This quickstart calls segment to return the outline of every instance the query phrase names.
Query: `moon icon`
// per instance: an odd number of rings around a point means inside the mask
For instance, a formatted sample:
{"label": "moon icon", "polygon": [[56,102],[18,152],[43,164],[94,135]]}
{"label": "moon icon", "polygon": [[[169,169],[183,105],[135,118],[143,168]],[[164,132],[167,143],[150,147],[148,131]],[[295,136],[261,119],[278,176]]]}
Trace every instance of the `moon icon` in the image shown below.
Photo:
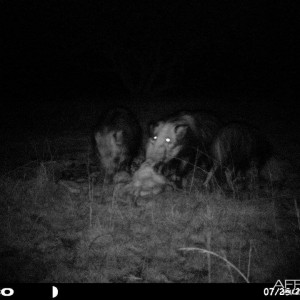
{"label": "moon icon", "polygon": [[53,298],[57,297],[58,293],[58,289],[54,286],[52,286],[52,298]]}

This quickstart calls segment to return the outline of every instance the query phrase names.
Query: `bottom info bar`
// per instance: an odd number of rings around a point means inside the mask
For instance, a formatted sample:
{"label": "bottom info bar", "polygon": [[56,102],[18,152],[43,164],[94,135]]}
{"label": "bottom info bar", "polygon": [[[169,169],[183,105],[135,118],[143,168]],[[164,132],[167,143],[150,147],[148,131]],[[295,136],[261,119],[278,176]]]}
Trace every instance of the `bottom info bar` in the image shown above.
{"label": "bottom info bar", "polygon": [[51,284],[47,283],[31,284],[33,283],[15,284],[4,284],[0,283],[0,300],[5,299],[37,299],[41,300],[46,299],[68,299],[72,298],[85,299],[99,299],[108,293],[110,298],[114,296],[119,297],[121,293],[123,299],[127,294],[131,300],[135,299],[140,299],[140,294],[147,294],[147,296],[155,298],[162,293],[166,293],[169,295],[183,296],[189,293],[208,294],[211,296],[238,295],[246,294],[252,297],[256,297],[260,296],[265,297],[264,292],[267,286],[269,289],[272,285],[260,284],[210,284],[187,284],[183,283],[177,284],[163,284],[147,283],[143,284],[133,283],[108,283],[104,284],[90,283],[57,283]]}

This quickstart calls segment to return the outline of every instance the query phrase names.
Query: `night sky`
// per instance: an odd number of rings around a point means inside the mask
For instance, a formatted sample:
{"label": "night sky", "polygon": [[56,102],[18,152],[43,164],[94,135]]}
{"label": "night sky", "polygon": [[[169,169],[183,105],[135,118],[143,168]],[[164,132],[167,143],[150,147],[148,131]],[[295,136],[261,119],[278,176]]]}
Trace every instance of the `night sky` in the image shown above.
{"label": "night sky", "polygon": [[265,96],[294,101],[296,88],[296,40],[299,36],[296,30],[299,17],[296,12],[296,1],[138,1],[134,4],[130,1],[1,1],[2,27],[2,50],[1,61],[3,74],[1,98],[4,100],[1,105],[2,119],[7,110],[22,106],[22,110],[26,111],[30,103],[41,105],[42,101],[78,101],[122,95],[129,98],[144,99],[151,96],[197,95],[240,96]]}

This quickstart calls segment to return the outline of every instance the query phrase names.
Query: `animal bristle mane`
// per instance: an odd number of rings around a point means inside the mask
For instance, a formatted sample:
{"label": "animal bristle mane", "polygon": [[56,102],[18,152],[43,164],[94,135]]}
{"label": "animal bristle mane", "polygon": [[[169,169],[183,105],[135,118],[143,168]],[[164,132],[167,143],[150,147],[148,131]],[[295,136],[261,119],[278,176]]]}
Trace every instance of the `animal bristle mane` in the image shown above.
{"label": "animal bristle mane", "polygon": [[96,146],[102,167],[109,176],[110,177],[119,171],[129,170],[133,159],[137,156],[141,145],[142,133],[140,125],[137,119],[133,113],[127,109],[118,107],[106,111],[99,117],[97,125],[94,128],[94,139],[93,144]]}
{"label": "animal bristle mane", "polygon": [[[178,181],[182,182],[183,177],[187,175],[193,165],[198,164],[202,166],[208,167],[208,152],[212,139],[219,127],[219,121],[215,117],[204,112],[194,111],[179,111],[156,122],[156,134],[163,134],[166,128],[167,128],[175,133],[176,141],[172,144],[172,148],[164,144],[161,138],[159,142],[153,141],[151,135],[147,145],[147,158],[153,158],[157,157],[157,164],[160,164],[160,169],[163,175],[170,176]],[[162,153],[168,153],[169,155],[167,161],[162,162]],[[186,126],[188,130],[177,130],[175,129],[180,126]],[[149,127],[150,132],[153,127]]]}
{"label": "animal bristle mane", "polygon": [[216,136],[211,147],[211,154],[213,161],[213,165],[207,176],[204,185],[207,187],[213,175],[218,171],[218,173],[225,173],[227,182],[231,186],[230,182],[233,176],[240,173],[245,175],[251,168],[255,168],[259,172],[271,155],[272,150],[269,142],[257,128],[242,122],[232,122],[223,127]]}

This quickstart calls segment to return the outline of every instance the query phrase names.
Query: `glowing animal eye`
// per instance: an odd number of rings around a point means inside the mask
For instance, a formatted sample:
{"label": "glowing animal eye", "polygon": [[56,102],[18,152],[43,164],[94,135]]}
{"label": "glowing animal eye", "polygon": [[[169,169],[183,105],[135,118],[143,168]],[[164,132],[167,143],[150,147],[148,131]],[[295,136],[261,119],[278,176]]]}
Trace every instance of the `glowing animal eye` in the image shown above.
{"label": "glowing animal eye", "polygon": [[156,140],[157,138],[157,136],[155,136],[154,135],[153,140]]}
{"label": "glowing animal eye", "polygon": [[170,138],[166,138],[166,142],[169,143],[171,142],[171,139]]}

